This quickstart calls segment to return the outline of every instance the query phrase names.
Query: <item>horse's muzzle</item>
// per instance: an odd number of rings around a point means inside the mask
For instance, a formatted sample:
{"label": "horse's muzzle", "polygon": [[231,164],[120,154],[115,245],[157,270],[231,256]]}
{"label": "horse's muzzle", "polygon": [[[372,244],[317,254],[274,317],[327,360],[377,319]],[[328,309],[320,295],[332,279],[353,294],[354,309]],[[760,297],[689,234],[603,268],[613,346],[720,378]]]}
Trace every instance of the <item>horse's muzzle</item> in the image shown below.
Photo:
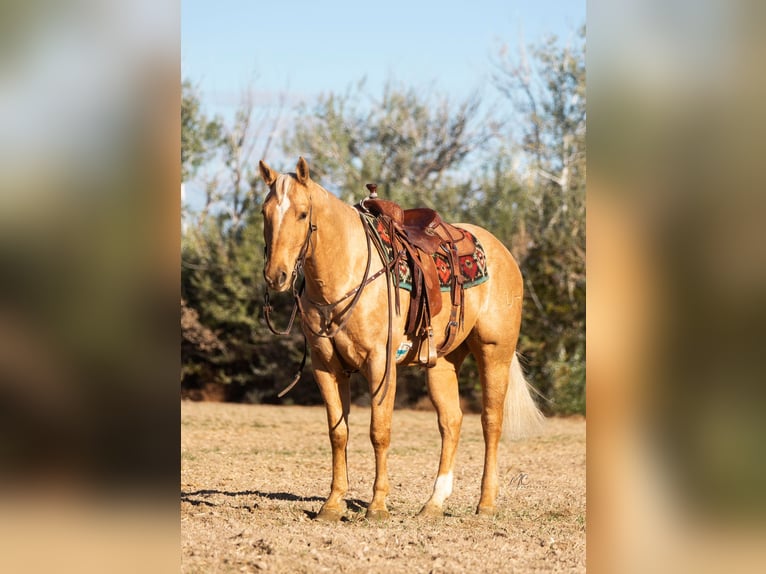
{"label": "horse's muzzle", "polygon": [[278,270],[272,273],[268,273],[267,270],[264,270],[264,277],[268,287],[273,290],[278,292],[285,291],[288,287],[288,274],[283,270]]}

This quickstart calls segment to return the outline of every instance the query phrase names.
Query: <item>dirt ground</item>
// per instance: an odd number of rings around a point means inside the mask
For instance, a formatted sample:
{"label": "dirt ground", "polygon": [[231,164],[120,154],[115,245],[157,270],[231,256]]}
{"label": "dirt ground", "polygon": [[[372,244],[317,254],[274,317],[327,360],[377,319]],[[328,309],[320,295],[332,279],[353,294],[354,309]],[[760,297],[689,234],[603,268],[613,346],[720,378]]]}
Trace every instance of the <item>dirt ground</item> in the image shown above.
{"label": "dirt ground", "polygon": [[431,492],[438,463],[440,442],[435,413],[397,409],[388,464],[392,490],[387,503],[392,519],[383,523],[368,522],[363,515],[372,490],[374,459],[368,436],[369,408],[353,407],[350,418],[348,511],[343,522],[331,524],[312,520],[330,489],[331,461],[324,408],[318,407],[247,405],[182,401],[181,504],[182,572],[375,572],[396,573],[585,571],[585,422],[583,418],[550,419],[542,435],[522,441],[500,443],[501,488],[497,503],[498,513],[494,518],[475,517],[483,460],[483,441],[479,415],[465,414],[455,472],[455,486],[443,519],[422,519],[415,516]]}

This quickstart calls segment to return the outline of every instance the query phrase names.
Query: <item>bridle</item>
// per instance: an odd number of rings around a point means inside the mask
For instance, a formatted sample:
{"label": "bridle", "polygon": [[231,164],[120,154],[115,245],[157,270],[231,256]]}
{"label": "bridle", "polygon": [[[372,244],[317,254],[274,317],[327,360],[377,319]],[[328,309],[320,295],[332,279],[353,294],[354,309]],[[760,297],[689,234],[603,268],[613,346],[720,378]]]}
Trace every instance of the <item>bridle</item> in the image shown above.
{"label": "bridle", "polygon": [[[312,234],[317,230],[317,226],[313,222],[313,204],[310,199],[309,206],[309,214],[308,219],[309,223],[307,229],[306,236],[296,259],[291,278],[291,289],[295,303],[286,329],[283,331],[276,329],[271,318],[271,313],[273,310],[270,300],[269,289],[267,284],[264,294],[264,315],[268,327],[271,332],[276,335],[285,336],[290,334],[297,312],[300,307],[299,301],[305,286],[305,280],[301,282],[300,286],[296,287],[298,278],[303,270],[309,246],[310,246]],[[268,246],[264,246],[264,258],[266,264],[268,261]]]}
{"label": "bridle", "polygon": [[[389,262],[383,257],[370,223],[361,209],[357,208],[365,232],[367,249],[367,261],[364,274],[360,284],[346,293],[337,301],[327,304],[310,301],[307,302],[317,309],[326,327],[322,327],[317,331],[310,326],[305,319],[306,314],[302,301],[302,297],[305,286],[305,276],[297,287],[297,280],[303,271],[312,236],[318,227],[313,221],[313,204],[309,197],[309,223],[303,244],[296,259],[291,278],[291,289],[294,302],[286,330],[277,330],[271,318],[272,307],[267,284],[264,295],[264,316],[269,329],[274,335],[285,336],[290,334],[297,314],[300,313],[303,325],[316,337],[333,338],[345,327],[366,286],[385,273],[390,278],[404,252],[397,253]],[[304,353],[299,367],[292,380],[277,396],[281,398],[295,386],[299,380],[306,363],[308,352],[307,338],[304,331]],[[376,248],[379,252],[384,263],[383,267],[371,276],[369,275],[372,259],[372,247],[374,239]],[[351,302],[340,312],[336,318],[342,317],[334,329],[329,329],[332,323],[331,314],[334,309],[353,295]],[[387,393],[389,381],[390,360],[387,358],[380,404]],[[392,312],[389,308],[389,334],[387,344],[387,357],[391,356],[392,326]],[[391,281],[388,280],[389,302],[391,299]],[[267,260],[268,247],[265,247],[265,259]]]}

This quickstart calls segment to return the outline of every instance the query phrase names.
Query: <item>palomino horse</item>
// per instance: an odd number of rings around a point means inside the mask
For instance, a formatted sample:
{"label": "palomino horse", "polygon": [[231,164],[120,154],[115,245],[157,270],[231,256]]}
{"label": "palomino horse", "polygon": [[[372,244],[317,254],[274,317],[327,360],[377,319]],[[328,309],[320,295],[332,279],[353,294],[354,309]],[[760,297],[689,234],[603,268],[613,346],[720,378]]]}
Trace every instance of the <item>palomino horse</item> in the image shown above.
{"label": "palomino horse", "polygon": [[[339,521],[343,514],[348,487],[346,450],[348,435],[349,373],[359,370],[368,380],[372,397],[370,435],[377,465],[372,497],[366,515],[368,519],[388,519],[386,499],[390,489],[387,467],[395,392],[395,371],[388,373],[387,348],[396,349],[407,340],[404,316],[393,316],[393,346],[387,345],[388,331],[382,327],[388,314],[388,288],[385,274],[367,284],[349,311],[348,295],[384,265],[377,252],[368,250],[366,233],[358,211],[337,198],[310,178],[308,163],[301,156],[295,173],[279,174],[260,161],[260,173],[270,190],[263,204],[266,257],[264,276],[270,290],[285,291],[291,288],[302,266],[306,287],[301,297],[301,323],[308,340],[314,376],[325,402],[332,453],[332,480],[330,493],[316,518]],[[489,280],[464,292],[464,320],[452,344],[427,373],[427,386],[437,414],[442,443],[440,462],[432,494],[420,514],[443,516],[443,504],[452,491],[454,463],[462,421],[457,374],[464,359],[471,352],[477,360],[483,393],[481,419],[485,443],[485,460],[477,513],[494,515],[498,486],[497,451],[504,419],[518,431],[539,422],[541,417],[530,395],[515,353],[521,319],[522,279],[519,268],[508,250],[490,233],[475,225],[459,224],[477,237],[486,251]],[[449,293],[444,293],[443,309],[432,322],[438,345],[442,346],[450,308]],[[402,310],[407,308],[409,292],[400,292]],[[380,393],[386,373],[392,383],[388,391]]]}

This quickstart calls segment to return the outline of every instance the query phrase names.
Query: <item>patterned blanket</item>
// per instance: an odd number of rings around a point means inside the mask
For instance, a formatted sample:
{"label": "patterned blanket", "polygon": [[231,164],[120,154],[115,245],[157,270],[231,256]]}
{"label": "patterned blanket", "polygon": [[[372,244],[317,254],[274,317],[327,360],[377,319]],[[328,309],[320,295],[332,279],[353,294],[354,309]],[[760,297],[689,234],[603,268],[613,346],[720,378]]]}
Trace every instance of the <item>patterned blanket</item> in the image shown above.
{"label": "patterned blanket", "polygon": [[[469,288],[480,284],[488,280],[488,272],[486,264],[486,252],[476,237],[466,230],[461,230],[465,236],[470,238],[475,246],[474,254],[459,257],[460,272],[464,278],[463,288]],[[439,279],[441,291],[449,291],[452,272],[448,256],[438,253],[433,255]],[[408,257],[400,262],[398,267],[399,287],[412,291],[412,269],[410,261]],[[375,222],[375,229],[387,253],[388,260],[393,259],[393,249],[390,238],[382,222],[378,218]]]}

